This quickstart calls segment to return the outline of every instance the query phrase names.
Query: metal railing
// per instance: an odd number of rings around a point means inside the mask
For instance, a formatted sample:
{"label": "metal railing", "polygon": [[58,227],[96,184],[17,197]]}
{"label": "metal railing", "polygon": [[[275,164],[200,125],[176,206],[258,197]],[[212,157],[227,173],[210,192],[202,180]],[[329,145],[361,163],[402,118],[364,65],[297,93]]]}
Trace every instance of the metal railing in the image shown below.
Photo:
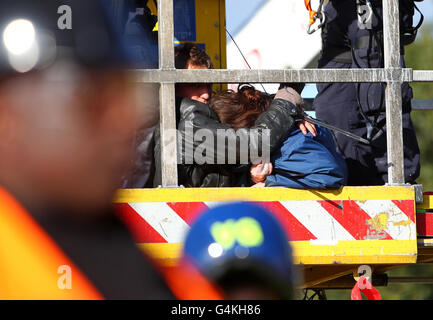
{"label": "metal railing", "polygon": [[147,70],[136,70],[132,71],[135,81],[139,82],[160,83],[160,107],[161,169],[162,179],[161,183],[163,187],[177,186],[178,182],[177,167],[177,148],[174,135],[176,126],[175,109],[175,83],[201,82],[210,83],[237,83],[241,82],[258,83],[302,82],[309,83],[344,82],[383,82],[387,84],[385,92],[386,110],[388,171],[388,185],[400,185],[404,183],[403,133],[402,128],[402,99],[401,86],[403,82],[424,81],[433,81],[433,71],[423,70],[413,70],[409,68],[401,68],[400,59],[399,0],[383,0],[384,50],[384,68],[366,69],[307,69],[275,70],[225,70],[221,69],[207,70],[180,70],[174,68],[174,47],[173,0],[158,0],[158,14],[159,28],[158,32],[159,50],[159,69]]}

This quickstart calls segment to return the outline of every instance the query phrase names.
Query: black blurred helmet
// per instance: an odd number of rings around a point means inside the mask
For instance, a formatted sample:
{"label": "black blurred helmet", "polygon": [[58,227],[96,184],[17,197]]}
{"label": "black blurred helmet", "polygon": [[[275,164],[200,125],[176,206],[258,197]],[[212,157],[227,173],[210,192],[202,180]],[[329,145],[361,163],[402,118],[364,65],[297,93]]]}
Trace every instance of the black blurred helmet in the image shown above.
{"label": "black blurred helmet", "polygon": [[0,74],[21,72],[22,73],[45,68],[57,61],[65,60],[89,68],[106,68],[127,66],[128,62],[122,41],[121,34],[116,30],[114,21],[110,17],[110,2],[99,0],[1,0],[0,5]]}

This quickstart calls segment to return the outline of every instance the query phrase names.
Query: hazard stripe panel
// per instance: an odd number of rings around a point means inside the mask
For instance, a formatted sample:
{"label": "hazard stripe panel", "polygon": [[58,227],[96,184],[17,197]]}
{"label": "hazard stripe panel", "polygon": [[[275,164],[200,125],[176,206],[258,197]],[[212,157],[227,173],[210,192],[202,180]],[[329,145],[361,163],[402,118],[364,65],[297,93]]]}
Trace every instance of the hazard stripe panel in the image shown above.
{"label": "hazard stripe panel", "polygon": [[397,240],[399,239],[404,240],[416,240],[416,224],[408,217],[414,215],[414,206],[410,213],[406,214],[397,206],[391,201],[371,200],[366,201],[357,201],[357,203],[363,211],[365,211],[372,219],[372,223],[376,222],[379,228],[387,231],[391,238]]}
{"label": "hazard stripe panel", "polygon": [[355,240],[349,232],[341,226],[341,224],[328,213],[321,205],[319,201],[283,201],[282,204],[290,214],[294,215],[300,222],[312,232],[318,241],[331,242],[341,240]]}
{"label": "hazard stripe panel", "polygon": [[168,202],[167,205],[175,212],[189,225],[191,225],[194,221],[204,210],[208,209],[208,207],[205,203],[201,202]]}
{"label": "hazard stripe panel", "polygon": [[[355,201],[321,201],[321,204],[324,208],[327,211],[353,236],[355,240],[362,240],[385,239],[389,240],[392,239],[386,231],[382,230],[377,231],[376,226],[372,223],[370,223],[371,217],[366,212],[361,209]],[[346,213],[350,211],[350,215]]]}
{"label": "hazard stripe panel", "polygon": [[128,225],[130,230],[134,237],[136,242],[141,243],[162,243],[167,241],[153,228],[128,204],[117,204],[117,209],[118,215],[123,222]]}
{"label": "hazard stripe panel", "polygon": [[[273,213],[280,222],[290,239],[297,241],[313,240],[324,244],[338,241],[361,240],[416,240],[416,229],[415,224],[410,217],[414,217],[414,205],[412,200],[401,200],[398,207],[392,200],[379,200],[357,201],[347,200],[345,201],[282,201],[258,202]],[[167,242],[171,243],[182,242],[193,221],[208,208],[221,204],[221,202],[189,202],[171,203],[150,202],[145,203],[129,203],[132,213],[125,209],[125,204],[117,204],[124,220],[132,229],[144,232],[136,240],[141,243]],[[137,217],[141,218],[147,224],[137,225]],[[156,241],[155,231],[159,236],[160,241]],[[404,213],[401,208],[408,210]]]}
{"label": "hazard stripe panel", "polygon": [[268,201],[270,202],[259,202],[255,203],[262,206],[266,209],[273,213],[285,231],[289,236],[292,241],[299,241],[307,239],[317,239],[304,225],[291,214],[287,210],[280,202],[274,201],[275,202]]}
{"label": "hazard stripe panel", "polygon": [[[426,212],[424,218],[417,214],[421,221],[416,220],[415,201],[415,194],[412,187],[350,187],[332,191],[298,190],[283,188],[223,188],[140,190],[122,190],[114,201],[120,216],[130,228],[138,245],[159,260],[174,263],[181,253],[183,242],[192,224],[207,209],[234,201],[244,201],[260,205],[274,215],[287,234],[294,249],[297,263],[307,264],[364,263],[415,263],[417,255],[417,232],[428,234],[433,233],[431,226],[432,217]],[[417,225],[425,228],[417,230]]]}
{"label": "hazard stripe panel", "polygon": [[165,203],[130,203],[131,208],[135,210],[148,224],[164,238],[167,243],[174,243],[183,242],[185,236],[190,227],[172,208]]}

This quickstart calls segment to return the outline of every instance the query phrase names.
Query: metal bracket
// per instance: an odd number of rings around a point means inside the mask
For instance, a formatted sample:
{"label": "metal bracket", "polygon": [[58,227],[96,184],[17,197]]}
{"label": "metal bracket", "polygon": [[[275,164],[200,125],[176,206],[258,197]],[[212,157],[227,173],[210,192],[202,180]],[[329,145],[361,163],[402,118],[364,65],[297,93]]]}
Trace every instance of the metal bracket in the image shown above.
{"label": "metal bracket", "polygon": [[[373,266],[367,265],[362,265],[357,268],[357,269],[353,271],[353,277],[356,282],[358,281],[361,276],[365,276],[366,277],[368,281],[372,281],[373,269],[374,271]],[[363,268],[364,273],[360,273],[361,266],[366,268]],[[370,274],[367,274],[368,273]]]}
{"label": "metal bracket", "polygon": [[161,189],[183,189],[186,188],[182,185],[178,186],[176,185],[172,185],[166,186],[158,185],[158,187],[156,188]]}
{"label": "metal bracket", "polygon": [[418,185],[414,185],[415,195],[415,201],[418,205],[419,204],[423,203],[423,188],[422,184],[416,184]]}

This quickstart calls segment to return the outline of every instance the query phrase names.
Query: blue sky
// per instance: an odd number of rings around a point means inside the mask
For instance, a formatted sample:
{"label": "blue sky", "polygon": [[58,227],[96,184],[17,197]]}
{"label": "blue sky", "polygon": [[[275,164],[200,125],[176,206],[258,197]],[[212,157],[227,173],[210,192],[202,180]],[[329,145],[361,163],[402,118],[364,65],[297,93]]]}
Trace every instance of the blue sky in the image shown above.
{"label": "blue sky", "polygon": [[[422,11],[426,19],[427,20],[431,23],[433,20],[433,1],[429,0],[425,0],[422,2],[417,3],[418,8]],[[234,0],[228,0],[232,2]]]}
{"label": "blue sky", "polygon": [[[254,13],[261,6],[267,2],[267,0],[226,0],[226,13],[227,27],[230,32],[234,35],[238,31],[240,26],[246,22]],[[425,17],[425,21],[433,22],[433,0],[425,0],[422,2],[417,2],[417,6],[423,13]],[[293,1],[303,1],[301,0],[290,0]],[[306,18],[308,17],[306,11]]]}

